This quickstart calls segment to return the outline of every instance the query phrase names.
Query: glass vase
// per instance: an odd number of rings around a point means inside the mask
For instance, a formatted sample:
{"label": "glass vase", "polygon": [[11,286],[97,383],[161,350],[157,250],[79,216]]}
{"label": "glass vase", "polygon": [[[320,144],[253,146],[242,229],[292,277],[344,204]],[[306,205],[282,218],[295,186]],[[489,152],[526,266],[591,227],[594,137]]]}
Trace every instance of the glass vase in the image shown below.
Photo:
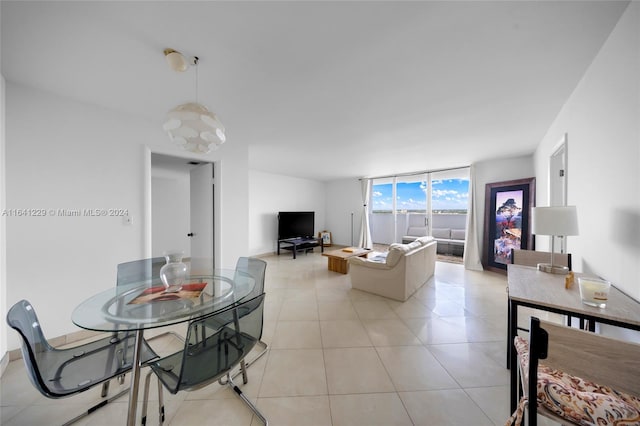
{"label": "glass vase", "polygon": [[188,269],[185,263],[181,262],[184,255],[183,251],[173,251],[165,253],[166,264],[161,267],[160,272],[160,278],[165,288],[165,292],[179,292],[188,276]]}

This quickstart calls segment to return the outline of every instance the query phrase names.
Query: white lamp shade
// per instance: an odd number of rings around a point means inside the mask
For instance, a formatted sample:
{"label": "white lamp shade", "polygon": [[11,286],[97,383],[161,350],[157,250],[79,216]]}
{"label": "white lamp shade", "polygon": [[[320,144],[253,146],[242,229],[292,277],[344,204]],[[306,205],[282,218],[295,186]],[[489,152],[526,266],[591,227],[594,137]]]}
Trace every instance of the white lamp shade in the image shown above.
{"label": "white lamp shade", "polygon": [[538,235],[565,236],[569,236],[578,235],[577,211],[575,206],[555,206],[553,207],[537,207],[533,208],[532,217],[532,233]]}
{"label": "white lamp shade", "polygon": [[221,145],[226,141],[225,129],[214,113],[210,112],[205,106],[197,103],[189,103],[178,106],[169,112],[167,121],[163,125],[164,130],[169,134],[171,140],[177,145],[183,149],[197,153],[207,153]]}

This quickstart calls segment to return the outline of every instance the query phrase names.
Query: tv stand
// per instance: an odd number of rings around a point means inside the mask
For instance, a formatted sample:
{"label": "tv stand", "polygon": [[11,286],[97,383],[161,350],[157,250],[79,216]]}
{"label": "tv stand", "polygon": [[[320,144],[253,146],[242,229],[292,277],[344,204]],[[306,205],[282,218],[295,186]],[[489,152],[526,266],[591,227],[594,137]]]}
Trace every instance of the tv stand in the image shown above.
{"label": "tv stand", "polygon": [[293,254],[293,259],[296,259],[296,251],[303,251],[313,250],[314,247],[320,247],[322,252],[324,251],[321,239],[313,237],[297,237],[295,238],[279,239],[277,246],[277,255],[280,255],[280,249],[290,250]]}

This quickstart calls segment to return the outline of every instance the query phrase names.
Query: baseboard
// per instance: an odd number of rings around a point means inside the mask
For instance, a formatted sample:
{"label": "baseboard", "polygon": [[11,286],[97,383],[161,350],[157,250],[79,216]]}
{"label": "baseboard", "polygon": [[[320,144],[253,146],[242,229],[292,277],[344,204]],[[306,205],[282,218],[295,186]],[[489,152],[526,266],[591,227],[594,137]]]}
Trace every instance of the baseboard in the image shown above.
{"label": "baseboard", "polygon": [[0,377],[3,375],[9,363],[9,352],[6,352],[2,357],[0,360]]}
{"label": "baseboard", "polygon": [[277,254],[276,251],[274,251],[270,252],[253,255],[250,257],[260,258],[264,258],[273,256]]}

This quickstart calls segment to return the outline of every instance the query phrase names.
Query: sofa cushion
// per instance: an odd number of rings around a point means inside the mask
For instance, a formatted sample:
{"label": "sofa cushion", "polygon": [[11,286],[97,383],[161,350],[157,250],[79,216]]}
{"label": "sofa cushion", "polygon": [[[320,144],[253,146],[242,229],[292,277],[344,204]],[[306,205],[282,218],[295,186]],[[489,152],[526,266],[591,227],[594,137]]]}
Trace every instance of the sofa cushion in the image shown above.
{"label": "sofa cushion", "polygon": [[451,230],[448,228],[434,228],[432,231],[432,236],[435,238],[440,238],[449,239],[451,234]]}
{"label": "sofa cushion", "polygon": [[422,246],[422,244],[421,242],[416,240],[408,244],[407,245],[408,251],[411,251]]}
{"label": "sofa cushion", "polygon": [[452,229],[451,232],[451,239],[461,240],[465,240],[465,230],[463,229]]}
{"label": "sofa cushion", "polygon": [[387,256],[386,263],[388,266],[392,266],[396,265],[399,261],[405,254],[409,252],[408,245],[399,244],[390,248]]}
{"label": "sofa cushion", "polygon": [[426,227],[409,227],[407,231],[407,236],[424,236],[428,233]]}
{"label": "sofa cushion", "polygon": [[374,262],[386,263],[387,255],[388,257],[388,252],[378,252],[374,251],[367,256],[367,260]]}
{"label": "sofa cushion", "polygon": [[423,237],[419,237],[419,238],[415,240],[419,242],[423,245],[426,245],[434,241],[434,238],[430,236],[425,236]]}

